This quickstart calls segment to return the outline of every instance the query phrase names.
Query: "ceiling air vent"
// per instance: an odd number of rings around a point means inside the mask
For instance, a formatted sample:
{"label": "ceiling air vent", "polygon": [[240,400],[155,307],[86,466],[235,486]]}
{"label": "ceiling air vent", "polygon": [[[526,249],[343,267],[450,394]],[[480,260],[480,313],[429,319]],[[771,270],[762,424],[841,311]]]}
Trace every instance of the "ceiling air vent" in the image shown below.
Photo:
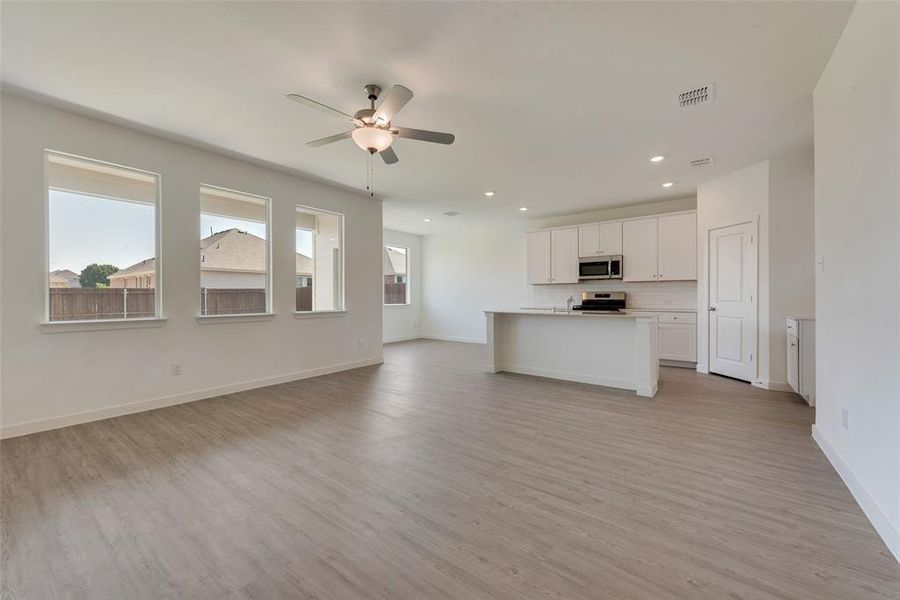
{"label": "ceiling air vent", "polygon": [[459,215],[460,213],[456,211],[451,210],[443,213],[445,216],[452,217]]}
{"label": "ceiling air vent", "polygon": [[689,90],[683,92],[678,95],[678,103],[681,108],[687,108],[707,103],[713,99],[714,95],[714,84],[710,83],[705,85]]}
{"label": "ceiling air vent", "polygon": [[707,167],[713,164],[713,157],[701,157],[689,161],[689,166],[693,168]]}

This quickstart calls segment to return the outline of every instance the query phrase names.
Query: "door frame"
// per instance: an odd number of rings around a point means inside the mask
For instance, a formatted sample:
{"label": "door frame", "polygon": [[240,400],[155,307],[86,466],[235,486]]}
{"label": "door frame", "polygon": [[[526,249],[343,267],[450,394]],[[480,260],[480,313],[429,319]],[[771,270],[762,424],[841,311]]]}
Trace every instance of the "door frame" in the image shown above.
{"label": "door frame", "polygon": [[[701,267],[706,279],[704,304],[698,307],[705,322],[705,334],[702,341],[704,349],[705,360],[702,369],[699,360],[697,370],[704,373],[710,373],[711,359],[710,351],[711,347],[711,329],[709,325],[709,314],[711,282],[710,269],[710,261],[711,235],[713,231],[751,223],[753,227],[755,239],[752,245],[752,258],[755,269],[753,280],[753,294],[755,299],[753,310],[753,321],[754,333],[752,342],[754,358],[751,385],[758,385],[759,379],[759,322],[760,300],[759,290],[760,272],[759,266],[760,224],[760,215],[756,214],[753,218],[740,219],[730,223],[704,227],[702,233],[705,250]],[[698,327],[700,318],[698,314]]]}

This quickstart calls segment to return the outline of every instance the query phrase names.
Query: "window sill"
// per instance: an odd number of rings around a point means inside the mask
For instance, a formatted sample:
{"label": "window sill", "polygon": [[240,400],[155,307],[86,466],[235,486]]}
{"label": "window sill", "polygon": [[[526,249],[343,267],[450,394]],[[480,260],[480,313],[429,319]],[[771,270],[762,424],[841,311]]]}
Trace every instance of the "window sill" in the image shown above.
{"label": "window sill", "polygon": [[383,304],[384,309],[385,308],[409,308],[413,305],[410,303],[406,303],[402,304]]}
{"label": "window sill", "polygon": [[274,319],[276,313],[254,313],[252,314],[239,314],[217,315],[200,315],[196,317],[197,322],[203,324],[238,322],[269,321]]}
{"label": "window sill", "polygon": [[345,310],[334,310],[330,311],[294,311],[294,319],[319,318],[340,317],[346,315],[347,311]]}
{"label": "window sill", "polygon": [[86,331],[92,331],[157,327],[165,325],[167,319],[163,317],[152,317],[148,318],[95,320],[63,321],[46,321],[38,324],[43,333],[56,333]]}

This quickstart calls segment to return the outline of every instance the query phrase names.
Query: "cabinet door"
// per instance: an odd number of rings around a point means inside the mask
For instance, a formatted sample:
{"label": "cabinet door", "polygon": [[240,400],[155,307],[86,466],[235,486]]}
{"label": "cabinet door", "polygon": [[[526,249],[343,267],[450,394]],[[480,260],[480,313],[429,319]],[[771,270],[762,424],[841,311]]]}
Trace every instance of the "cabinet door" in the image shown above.
{"label": "cabinet door", "polygon": [[579,246],[578,253],[578,257],[592,257],[600,255],[600,225],[587,225],[578,227],[578,242]]}
{"label": "cabinet door", "polygon": [[599,255],[603,256],[622,255],[622,231],[623,224],[620,222],[603,223],[598,226],[599,230]]}
{"label": "cabinet door", "polygon": [[656,281],[658,272],[657,255],[658,238],[657,233],[657,217],[627,221],[623,222],[623,238],[622,242],[623,250],[623,281]]}
{"label": "cabinet door", "polygon": [[696,213],[668,216],[662,216],[658,218],[658,280],[697,280],[697,234]]}
{"label": "cabinet door", "polygon": [[800,393],[799,379],[799,339],[789,334],[786,336],[787,352],[787,381],[790,386],[795,392]]}
{"label": "cabinet door", "polygon": [[551,237],[551,282],[555,284],[562,283],[578,283],[578,228],[567,229],[553,230]]}
{"label": "cabinet door", "polygon": [[551,232],[547,231],[528,233],[526,236],[526,256],[527,282],[530,284],[547,284],[551,283]]}
{"label": "cabinet door", "polygon": [[696,324],[660,324],[658,329],[659,337],[659,359],[696,362]]}

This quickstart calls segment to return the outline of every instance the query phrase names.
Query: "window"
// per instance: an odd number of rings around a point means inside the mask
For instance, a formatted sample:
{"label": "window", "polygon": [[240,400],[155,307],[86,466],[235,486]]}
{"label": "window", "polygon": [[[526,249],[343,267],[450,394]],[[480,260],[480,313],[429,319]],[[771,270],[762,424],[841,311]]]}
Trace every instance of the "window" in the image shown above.
{"label": "window", "polygon": [[152,173],[47,150],[45,154],[48,212],[48,274],[46,314],[47,321],[68,321],[155,318],[161,314],[161,296],[159,288],[158,221],[159,175]]}
{"label": "window", "polygon": [[408,279],[409,275],[409,249],[404,247],[384,246],[384,305],[406,305],[410,303]]}
{"label": "window", "polygon": [[295,233],[296,255],[296,312],[341,311],[344,305],[343,278],[343,258],[342,254],[344,215],[298,205],[296,209],[296,226]]}
{"label": "window", "polygon": [[270,199],[245,193],[205,185],[200,188],[200,309],[201,316],[263,314],[271,312],[270,275],[270,246],[268,232]]}

